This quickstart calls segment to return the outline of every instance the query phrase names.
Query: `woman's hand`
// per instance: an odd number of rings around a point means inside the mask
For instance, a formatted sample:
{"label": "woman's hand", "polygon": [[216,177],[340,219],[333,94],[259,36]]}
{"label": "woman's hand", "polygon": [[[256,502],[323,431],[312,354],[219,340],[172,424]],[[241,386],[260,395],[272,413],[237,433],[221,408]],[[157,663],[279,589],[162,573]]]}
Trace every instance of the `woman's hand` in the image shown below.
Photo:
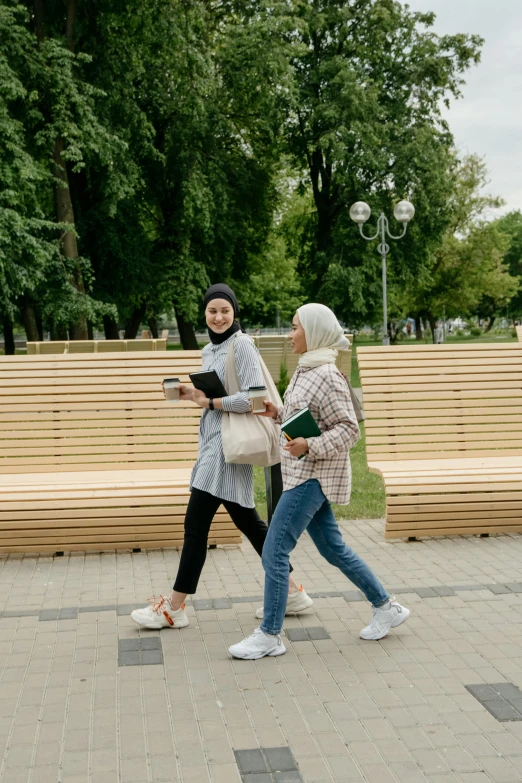
{"label": "woman's hand", "polygon": [[200,407],[204,408],[208,408],[208,399],[206,395],[203,391],[197,389],[193,389],[192,392],[192,398],[191,396],[192,401],[196,403]]}
{"label": "woman's hand", "polygon": [[308,448],[308,444],[306,438],[299,437],[289,442],[283,447],[285,451],[289,452],[293,457],[297,458],[307,453],[309,449]]}
{"label": "woman's hand", "polygon": [[180,400],[187,400],[194,401],[193,395],[196,390],[192,387],[184,385],[179,385],[180,396]]}
{"label": "woman's hand", "polygon": [[273,419],[277,419],[278,413],[278,408],[275,404],[268,400],[264,400],[266,406],[265,411],[259,412],[253,412],[252,411],[253,415],[273,418]]}

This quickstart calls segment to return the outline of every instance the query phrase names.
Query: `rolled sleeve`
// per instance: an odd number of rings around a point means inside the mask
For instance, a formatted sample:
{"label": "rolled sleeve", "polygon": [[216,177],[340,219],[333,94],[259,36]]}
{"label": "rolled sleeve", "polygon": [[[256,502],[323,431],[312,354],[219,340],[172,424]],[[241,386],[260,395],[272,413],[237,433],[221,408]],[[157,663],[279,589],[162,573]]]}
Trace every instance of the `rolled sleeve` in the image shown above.
{"label": "rolled sleeve", "polygon": [[250,411],[249,393],[244,391],[222,398],[222,406],[224,411],[238,413],[246,413]]}

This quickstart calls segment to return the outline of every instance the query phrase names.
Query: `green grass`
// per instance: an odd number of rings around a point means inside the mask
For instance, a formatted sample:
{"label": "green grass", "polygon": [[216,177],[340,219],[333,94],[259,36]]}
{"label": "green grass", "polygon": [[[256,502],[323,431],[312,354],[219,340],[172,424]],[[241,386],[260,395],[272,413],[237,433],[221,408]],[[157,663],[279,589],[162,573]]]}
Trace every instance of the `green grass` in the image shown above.
{"label": "green grass", "polygon": [[358,443],[350,452],[350,456],[352,468],[352,487],[351,500],[349,506],[334,505],[333,509],[337,519],[373,519],[385,517],[385,495],[383,482],[380,476],[370,473],[367,466],[364,424],[360,423],[361,437]]}
{"label": "green grass", "polygon": [[[332,505],[337,519],[373,519],[385,517],[385,498],[383,482],[379,476],[369,473],[366,461],[364,427],[361,423],[361,438],[356,447],[351,450],[350,454],[352,469],[352,494],[349,506]],[[262,518],[266,519],[266,501],[264,471],[262,468],[255,468],[255,501],[257,509]]]}

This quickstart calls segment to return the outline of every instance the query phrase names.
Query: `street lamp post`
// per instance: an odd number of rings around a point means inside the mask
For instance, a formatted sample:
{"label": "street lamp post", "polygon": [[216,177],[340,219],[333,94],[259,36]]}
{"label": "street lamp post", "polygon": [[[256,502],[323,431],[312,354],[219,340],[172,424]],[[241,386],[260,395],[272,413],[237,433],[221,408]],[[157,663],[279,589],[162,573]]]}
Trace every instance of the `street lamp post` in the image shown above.
{"label": "street lamp post", "polygon": [[391,233],[388,220],[383,211],[377,220],[377,232],[369,238],[364,234],[363,226],[371,216],[371,207],[364,202],[357,202],[350,208],[350,216],[353,221],[358,224],[361,236],[368,241],[372,241],[380,237],[381,241],[377,249],[382,258],[383,311],[384,327],[383,345],[390,345],[387,320],[387,258],[390,248],[386,241],[387,237],[396,240],[403,238],[407,231],[408,224],[415,215],[415,207],[408,201],[403,200],[398,203],[394,210],[394,216],[398,222],[403,223],[403,233],[396,237]]}

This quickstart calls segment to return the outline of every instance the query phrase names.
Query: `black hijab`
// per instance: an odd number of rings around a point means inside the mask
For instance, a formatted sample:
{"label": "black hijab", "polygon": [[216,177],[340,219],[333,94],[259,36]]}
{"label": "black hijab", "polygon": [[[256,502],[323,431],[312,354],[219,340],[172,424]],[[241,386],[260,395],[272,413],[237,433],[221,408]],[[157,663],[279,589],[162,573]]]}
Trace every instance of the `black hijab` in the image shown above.
{"label": "black hijab", "polygon": [[208,289],[204,297],[204,307],[206,308],[210,301],[217,299],[223,299],[229,302],[233,308],[234,314],[234,321],[230,327],[224,333],[218,334],[208,327],[208,333],[212,344],[220,344],[229,339],[232,335],[238,331],[244,331],[237,319],[239,315],[240,311],[236,296],[231,288],[225,284],[220,283],[212,286]]}

